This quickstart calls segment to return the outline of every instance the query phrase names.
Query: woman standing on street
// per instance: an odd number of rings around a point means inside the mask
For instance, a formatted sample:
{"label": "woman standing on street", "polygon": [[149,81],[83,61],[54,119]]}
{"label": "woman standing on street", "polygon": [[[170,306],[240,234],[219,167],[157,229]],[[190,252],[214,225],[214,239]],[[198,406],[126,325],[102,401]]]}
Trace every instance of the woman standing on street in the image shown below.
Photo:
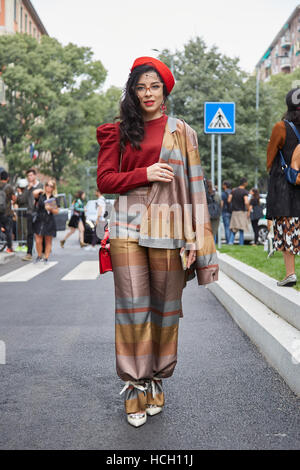
{"label": "woman standing on street", "polygon": [[[300,132],[300,88],[290,90],[286,97],[287,111],[282,120],[276,123],[273,128],[267,151],[267,169],[269,172],[269,180],[267,200],[267,219],[273,220],[274,236],[274,246],[277,251],[282,251],[286,270],[286,277],[281,281],[277,282],[277,286],[292,286],[296,284],[297,278],[295,271],[295,255],[300,255],[300,185],[296,186],[288,182],[282,169],[279,150],[281,150],[286,164],[290,165],[294,151],[298,144],[298,140],[294,132],[290,123],[295,126],[297,131]],[[300,162],[298,157],[298,171],[300,168]]]}
{"label": "woman standing on street", "polygon": [[56,235],[56,227],[54,215],[59,213],[58,202],[55,197],[56,193],[56,184],[55,180],[51,179],[45,183],[44,189],[38,189],[33,191],[33,195],[35,199],[33,222],[33,231],[35,235],[35,238],[37,254],[36,262],[42,261],[43,243],[43,238],[45,238],[45,246],[44,263],[47,263],[52,249],[52,240]]}
{"label": "woman standing on street", "polygon": [[250,218],[254,234],[254,244],[251,246],[256,246],[258,243],[258,223],[260,218],[263,217],[263,213],[262,208],[260,204],[260,197],[259,192],[256,188],[252,188],[250,192],[251,196],[249,203],[248,215]]}
{"label": "woman standing on street", "polygon": [[88,245],[84,241],[85,219],[85,212],[84,203],[85,195],[84,191],[78,191],[75,196],[74,208],[73,213],[70,220],[68,225],[70,229],[63,239],[60,242],[61,247],[64,248],[65,242],[76,230],[78,227],[79,233],[79,239],[81,248]]}
{"label": "woman standing on street", "polygon": [[[214,243],[207,207],[196,134],[187,124],[164,114],[166,100],[174,85],[174,78],[168,67],[159,60],[149,57],[142,57],[135,60],[129,76],[120,106],[120,122],[100,126],[97,130],[97,136],[100,147],[98,162],[97,184],[101,193],[119,193],[110,220],[110,241],[115,289],[115,314],[116,366],[119,377],[126,382],[121,393],[125,392],[125,406],[128,422],[137,427],[145,423],[148,415],[153,415],[162,411],[165,399],[161,380],[172,376],[177,360],[177,350],[179,319],[182,315],[182,292],[187,280],[197,275],[199,285],[217,281],[218,268]],[[186,249],[188,270],[184,271],[181,262],[180,251]],[[183,211],[184,205],[191,211],[187,216]],[[169,213],[172,206],[173,216]]]}

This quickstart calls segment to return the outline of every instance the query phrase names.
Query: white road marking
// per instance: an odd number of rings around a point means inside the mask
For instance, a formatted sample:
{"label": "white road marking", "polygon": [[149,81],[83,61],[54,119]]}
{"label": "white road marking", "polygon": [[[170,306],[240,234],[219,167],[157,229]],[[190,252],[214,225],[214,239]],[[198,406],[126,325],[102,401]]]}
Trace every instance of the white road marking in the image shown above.
{"label": "white road marking", "polygon": [[0,277],[0,282],[24,282],[28,281],[33,278],[57,264],[57,262],[48,262],[46,266],[43,262],[36,263],[38,264],[31,263],[25,266],[10,272]]}
{"label": "white road marking", "polygon": [[71,271],[65,276],[61,279],[64,281],[83,280],[94,280],[98,278],[99,272],[99,262],[97,261],[85,261],[83,262],[82,262],[78,265]]}

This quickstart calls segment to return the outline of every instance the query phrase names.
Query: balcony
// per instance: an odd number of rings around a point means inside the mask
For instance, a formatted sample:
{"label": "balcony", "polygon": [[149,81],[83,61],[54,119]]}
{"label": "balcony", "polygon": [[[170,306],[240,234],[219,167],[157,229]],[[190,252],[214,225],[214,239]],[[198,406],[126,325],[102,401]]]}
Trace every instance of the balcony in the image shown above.
{"label": "balcony", "polygon": [[272,65],[272,60],[271,59],[267,59],[265,62],[265,68],[270,68]]}
{"label": "balcony", "polygon": [[291,46],[291,40],[289,36],[285,36],[281,38],[281,47],[286,48],[292,47]]}
{"label": "balcony", "polygon": [[281,60],[280,66],[282,70],[285,69],[290,69],[291,67],[291,58],[289,57],[283,57]]}

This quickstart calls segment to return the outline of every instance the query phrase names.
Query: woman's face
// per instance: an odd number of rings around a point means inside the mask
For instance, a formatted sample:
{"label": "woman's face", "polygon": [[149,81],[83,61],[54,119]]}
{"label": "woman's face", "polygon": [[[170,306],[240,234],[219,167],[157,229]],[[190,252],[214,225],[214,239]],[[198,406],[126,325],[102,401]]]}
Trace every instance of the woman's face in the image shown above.
{"label": "woman's face", "polygon": [[151,120],[157,118],[161,116],[161,106],[164,100],[163,88],[163,84],[155,71],[150,71],[141,75],[138,80],[136,87],[136,94],[139,100],[143,115],[145,120]]}
{"label": "woman's face", "polygon": [[46,188],[45,188],[47,192],[52,193],[54,190],[54,183],[51,181],[50,181],[46,183]]}

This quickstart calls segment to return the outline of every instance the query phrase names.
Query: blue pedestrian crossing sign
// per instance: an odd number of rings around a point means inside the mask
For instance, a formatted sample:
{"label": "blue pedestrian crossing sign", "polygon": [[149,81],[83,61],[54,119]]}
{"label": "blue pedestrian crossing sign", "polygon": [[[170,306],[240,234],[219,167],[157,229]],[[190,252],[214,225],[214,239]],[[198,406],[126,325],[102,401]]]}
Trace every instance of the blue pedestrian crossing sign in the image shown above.
{"label": "blue pedestrian crossing sign", "polygon": [[235,102],[204,102],[204,134],[235,134]]}

